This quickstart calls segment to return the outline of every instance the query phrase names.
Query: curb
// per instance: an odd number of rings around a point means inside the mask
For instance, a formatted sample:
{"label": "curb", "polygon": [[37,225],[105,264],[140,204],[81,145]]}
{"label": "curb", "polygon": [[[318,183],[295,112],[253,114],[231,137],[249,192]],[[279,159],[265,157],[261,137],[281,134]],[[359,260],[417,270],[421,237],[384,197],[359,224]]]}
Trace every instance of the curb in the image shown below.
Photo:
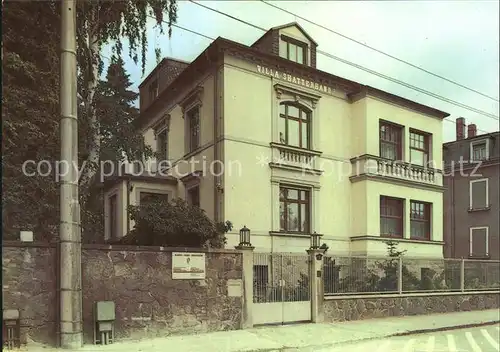
{"label": "curb", "polygon": [[500,320],[493,321],[489,321],[478,323],[465,324],[459,325],[442,327],[407,331],[403,332],[384,335],[360,339],[357,340],[345,341],[333,344],[329,343],[329,344],[312,345],[299,347],[295,346],[285,346],[278,348],[270,348],[250,350],[244,350],[244,352],[281,352],[295,350],[307,349],[324,348],[332,346],[340,346],[349,345],[361,342],[386,338],[397,337],[422,334],[434,332],[448,331],[478,327],[499,324]]}
{"label": "curb", "polygon": [[393,337],[413,335],[418,334],[422,334],[431,332],[435,332],[455,330],[485,326],[498,324],[500,323],[499,319],[495,321],[490,321],[478,323],[466,324],[454,326],[435,328],[416,330],[409,331],[401,333],[394,334],[386,337]]}

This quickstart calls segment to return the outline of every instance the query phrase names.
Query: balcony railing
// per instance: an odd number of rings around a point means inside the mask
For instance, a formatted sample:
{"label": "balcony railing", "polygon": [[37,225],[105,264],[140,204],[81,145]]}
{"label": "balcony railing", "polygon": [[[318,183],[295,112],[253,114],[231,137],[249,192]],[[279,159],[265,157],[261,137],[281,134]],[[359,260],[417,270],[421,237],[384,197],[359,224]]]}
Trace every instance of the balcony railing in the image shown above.
{"label": "balcony railing", "polygon": [[396,178],[398,179],[436,185],[442,185],[442,176],[440,171],[432,168],[419,166],[404,162],[385,159],[371,155],[363,155],[359,157],[351,159],[352,168],[351,178],[366,175],[370,176],[371,175]]}
{"label": "balcony railing", "polygon": [[299,148],[294,147],[282,144],[275,143],[271,143],[273,157],[271,162],[271,166],[280,167],[289,167],[304,171],[318,171],[316,163],[317,157],[321,155],[321,152],[316,151],[307,149]]}

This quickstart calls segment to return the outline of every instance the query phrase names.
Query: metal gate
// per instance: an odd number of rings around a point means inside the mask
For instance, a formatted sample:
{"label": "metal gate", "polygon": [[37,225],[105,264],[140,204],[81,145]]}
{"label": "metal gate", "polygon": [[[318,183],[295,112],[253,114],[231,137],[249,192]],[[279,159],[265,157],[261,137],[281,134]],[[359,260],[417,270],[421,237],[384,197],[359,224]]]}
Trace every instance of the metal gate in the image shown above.
{"label": "metal gate", "polygon": [[311,321],[311,303],[310,298],[311,292],[309,276],[309,256],[304,254],[284,253],[254,253],[254,266],[253,321],[254,325],[273,324],[282,324],[296,322],[307,322]]}

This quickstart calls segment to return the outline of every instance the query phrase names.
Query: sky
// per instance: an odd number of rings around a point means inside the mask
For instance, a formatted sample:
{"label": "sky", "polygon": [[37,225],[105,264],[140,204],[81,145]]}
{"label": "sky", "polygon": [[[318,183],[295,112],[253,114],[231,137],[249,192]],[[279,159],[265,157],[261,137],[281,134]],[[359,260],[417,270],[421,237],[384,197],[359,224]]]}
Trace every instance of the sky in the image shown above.
{"label": "sky", "polygon": [[[399,80],[493,116],[487,116],[390,81],[322,54],[317,54],[317,68],[335,75],[362,83],[450,113],[443,127],[444,142],[455,140],[455,118],[465,117],[467,124],[476,123],[479,133],[499,131],[499,1],[469,1],[349,1],[271,1],[270,3],[310,21],[306,21],[293,15],[272,7],[261,1],[239,1],[221,0],[216,1],[200,1],[202,5],[207,6],[266,29],[294,21],[300,24],[318,43],[318,50]],[[177,25],[212,38],[223,37],[249,46],[262,35],[263,31],[211,11],[189,1],[179,1]],[[174,27],[172,37],[161,35],[151,19],[148,26],[148,59],[145,72],[128,57],[124,58],[135,89],[156,65],[154,47],[160,47],[163,56],[192,61],[211,43],[211,39]],[[491,97],[491,99],[426,73],[315,25],[319,24],[338,33]],[[105,47],[104,56],[109,55],[109,50]]]}

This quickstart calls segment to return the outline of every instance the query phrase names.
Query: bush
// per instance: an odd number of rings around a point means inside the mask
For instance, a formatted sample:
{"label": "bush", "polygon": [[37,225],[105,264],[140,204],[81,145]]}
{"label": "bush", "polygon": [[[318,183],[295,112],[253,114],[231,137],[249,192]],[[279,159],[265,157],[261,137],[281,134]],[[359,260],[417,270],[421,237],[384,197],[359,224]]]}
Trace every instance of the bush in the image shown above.
{"label": "bush", "polygon": [[215,223],[207,217],[206,213],[201,209],[197,207],[191,206],[183,200],[179,199],[168,201],[161,199],[156,199],[140,206],[129,206],[130,219],[136,222],[133,230],[128,234],[114,243],[119,244],[152,246],[183,247],[198,248],[202,247],[223,248],[226,243],[225,234],[233,229],[232,223],[228,221],[221,223]]}

